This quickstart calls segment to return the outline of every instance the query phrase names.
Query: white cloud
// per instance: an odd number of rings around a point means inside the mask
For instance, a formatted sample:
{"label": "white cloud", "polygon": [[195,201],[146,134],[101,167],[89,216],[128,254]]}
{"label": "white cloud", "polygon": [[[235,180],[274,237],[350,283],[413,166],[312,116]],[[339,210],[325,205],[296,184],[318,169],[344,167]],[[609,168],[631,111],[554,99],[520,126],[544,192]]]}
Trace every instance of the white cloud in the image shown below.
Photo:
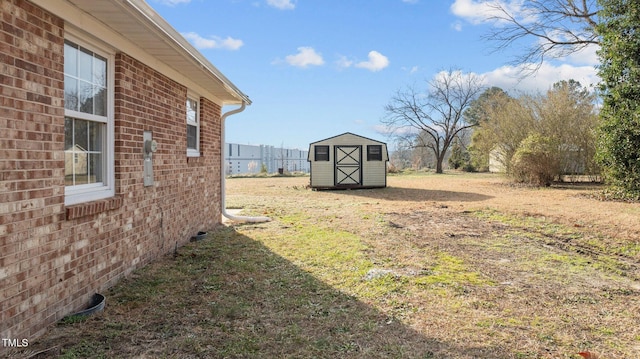
{"label": "white cloud", "polygon": [[410,4],[415,4],[419,2],[419,0],[402,0],[402,2]]}
{"label": "white cloud", "polygon": [[598,49],[599,51],[599,46],[593,45],[580,50],[582,51],[575,52],[567,56],[565,60],[573,64],[590,65],[594,66],[600,64],[601,62],[597,54]]}
{"label": "white cloud", "polygon": [[181,33],[187,39],[198,49],[216,49],[237,50],[243,46],[243,41],[229,37],[223,39],[216,36],[213,36],[209,38],[205,38],[194,32]]}
{"label": "white cloud", "polygon": [[368,61],[364,61],[356,63],[355,66],[359,68],[363,68],[375,72],[379,71],[385,68],[389,65],[389,61],[387,57],[376,51],[370,51],[368,54]]}
{"label": "white cloud", "polygon": [[401,70],[408,72],[409,74],[413,74],[418,72],[419,70],[419,66],[413,66],[411,67],[401,67]]}
{"label": "white cloud", "polygon": [[320,66],[324,64],[324,61],[321,55],[315,51],[312,47],[297,47],[298,53],[294,55],[289,55],[285,57],[285,61],[290,65],[297,67],[305,68],[311,65],[316,66]]}
{"label": "white cloud", "polygon": [[[577,51],[570,47],[557,47],[546,54],[547,58],[554,58],[562,62],[567,62],[576,65],[592,65],[594,66],[600,64],[600,61],[596,51],[600,50],[598,45],[591,44]],[[555,36],[554,40],[560,42],[565,41],[569,42],[573,40],[565,35],[567,34],[551,34]],[[548,47],[548,42],[543,39],[537,39],[537,46],[541,46]]]}
{"label": "white cloud", "polygon": [[532,22],[533,18],[526,10],[523,6],[523,0],[455,0],[450,8],[453,14],[466,20],[474,24],[478,24],[483,23],[504,15],[497,7],[501,7],[506,10],[522,23]]}
{"label": "white cloud", "polygon": [[340,56],[338,60],[336,61],[336,65],[340,68],[347,68],[353,65],[353,61],[348,58],[349,57],[344,56]]}
{"label": "white cloud", "polygon": [[267,0],[267,4],[270,6],[274,7],[281,10],[293,10],[295,7],[295,1],[289,0]]}
{"label": "white cloud", "polygon": [[535,73],[525,77],[521,67],[503,66],[488,73],[480,74],[484,77],[486,86],[497,86],[508,92],[543,93],[550,89],[554,83],[564,80],[568,80],[572,79],[580,82],[582,86],[590,88],[599,82],[595,67],[590,65],[582,66],[574,66],[566,64],[555,66],[548,63],[543,63]]}

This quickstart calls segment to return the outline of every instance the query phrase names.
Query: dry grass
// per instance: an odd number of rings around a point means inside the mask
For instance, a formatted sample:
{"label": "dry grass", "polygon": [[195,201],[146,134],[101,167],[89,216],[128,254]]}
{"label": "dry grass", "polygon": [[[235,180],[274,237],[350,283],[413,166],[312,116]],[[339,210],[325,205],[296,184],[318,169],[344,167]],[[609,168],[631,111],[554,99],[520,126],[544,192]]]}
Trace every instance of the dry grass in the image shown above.
{"label": "dry grass", "polygon": [[235,224],[210,234],[209,239],[183,247],[176,258],[166,258],[143,269],[108,291],[106,312],[83,322],[59,325],[20,354],[43,352],[34,357],[177,358],[580,358],[578,351],[598,352],[601,358],[640,358],[640,238],[640,204],[596,201],[592,195],[597,187],[571,185],[541,189],[506,186],[498,176],[461,174],[436,175],[390,176],[388,189],[314,192],[306,188],[309,178],[228,179],[228,204],[248,214],[269,215],[274,221],[260,224]]}

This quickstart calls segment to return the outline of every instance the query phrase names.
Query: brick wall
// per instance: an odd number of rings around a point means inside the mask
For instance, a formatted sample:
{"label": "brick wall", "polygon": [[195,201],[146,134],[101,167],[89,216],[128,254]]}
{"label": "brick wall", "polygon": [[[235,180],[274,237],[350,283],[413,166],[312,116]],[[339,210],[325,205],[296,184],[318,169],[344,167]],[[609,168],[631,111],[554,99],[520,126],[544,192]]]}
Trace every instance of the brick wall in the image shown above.
{"label": "brick wall", "polygon": [[[124,53],[117,53],[115,60],[115,197],[103,200],[71,206],[64,206],[64,155],[63,58],[64,22],[28,2],[21,0],[3,0],[0,4],[1,17],[0,42],[0,337],[32,340],[44,333],[48,325],[86,306],[93,293],[103,291],[133,270],[187,242],[197,231],[214,229],[220,223],[220,106],[206,98],[201,98],[201,157],[186,158],[186,87],[173,81]],[[143,186],[143,131],[151,131],[159,147],[153,158],[155,184],[149,187]]]}

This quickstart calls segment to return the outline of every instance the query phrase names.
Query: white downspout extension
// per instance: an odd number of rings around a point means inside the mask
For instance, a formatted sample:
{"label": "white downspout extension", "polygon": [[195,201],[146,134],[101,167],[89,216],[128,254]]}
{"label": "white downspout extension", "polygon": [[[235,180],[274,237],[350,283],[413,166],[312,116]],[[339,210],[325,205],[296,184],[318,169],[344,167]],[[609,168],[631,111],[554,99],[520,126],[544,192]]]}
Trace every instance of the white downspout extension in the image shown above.
{"label": "white downspout extension", "polygon": [[225,122],[227,117],[243,111],[246,107],[246,103],[244,100],[239,108],[224,113],[221,118],[221,203],[222,215],[230,220],[242,222],[267,222],[272,220],[268,217],[261,217],[239,216],[228,213],[226,207],[226,188],[225,184],[226,180],[225,168],[226,170],[225,151]]}

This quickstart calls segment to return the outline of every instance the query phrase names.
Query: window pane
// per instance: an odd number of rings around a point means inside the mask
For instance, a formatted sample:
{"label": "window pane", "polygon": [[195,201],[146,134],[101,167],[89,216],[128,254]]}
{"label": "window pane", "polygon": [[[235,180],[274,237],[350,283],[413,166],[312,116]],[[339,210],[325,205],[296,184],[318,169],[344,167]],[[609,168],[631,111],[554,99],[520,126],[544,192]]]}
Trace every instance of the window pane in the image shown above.
{"label": "window pane", "polygon": [[77,52],[76,47],[75,49],[71,43],[65,42],[64,49],[64,73],[73,76],[77,76]]}
{"label": "window pane", "polygon": [[187,148],[192,149],[197,149],[197,126],[195,126],[187,125]]}
{"label": "window pane", "polygon": [[65,150],[65,185],[68,186],[74,185],[74,165],[75,167],[74,158],[74,154],[73,152],[70,148],[69,150]]}
{"label": "window pane", "polygon": [[95,86],[94,91],[94,95],[93,99],[94,105],[94,114],[101,116],[107,116],[107,88]]}
{"label": "window pane", "polygon": [[88,131],[88,151],[102,151],[102,130],[104,126],[103,124],[95,122],[89,122],[88,125],[89,130]]}
{"label": "window pane", "polygon": [[329,146],[316,146],[314,147],[315,153],[315,161],[329,161]]}
{"label": "window pane", "polygon": [[367,146],[367,160],[372,161],[381,161],[382,159],[382,146],[380,145],[371,145]]}
{"label": "window pane", "polygon": [[103,181],[102,176],[103,178],[102,169],[102,153],[93,153],[89,155],[89,169],[87,179],[87,183],[97,183]]}
{"label": "window pane", "polygon": [[86,151],[89,149],[88,144],[88,121],[81,120],[75,119],[74,122],[73,139],[74,151]]}
{"label": "window pane", "polygon": [[93,107],[93,87],[90,83],[83,81],[79,81],[79,98],[80,106],[79,111],[85,113],[94,114]]}
{"label": "window pane", "polygon": [[93,71],[92,69],[93,65],[93,53],[84,48],[80,48],[78,59],[78,77],[83,80],[92,81],[93,77],[92,75]]}
{"label": "window pane", "polygon": [[194,99],[187,98],[187,104],[186,102],[187,112],[187,122],[190,123],[197,123],[197,103]]}
{"label": "window pane", "polygon": [[88,169],[87,162],[88,156],[86,151],[78,151],[76,146],[72,151],[73,155],[73,159],[72,176],[74,185],[80,185],[89,183],[88,180]]}
{"label": "window pane", "polygon": [[93,69],[93,78],[92,80],[94,84],[102,87],[106,86],[107,80],[106,82],[107,72],[106,59],[100,56],[94,54]]}
{"label": "window pane", "polygon": [[93,80],[94,88],[93,92],[94,100],[94,114],[102,116],[107,116],[107,90],[106,86],[107,80],[107,72],[106,59],[103,58],[95,54],[94,63],[94,73]]}
{"label": "window pane", "polygon": [[73,120],[70,118],[66,117],[65,120],[65,151],[71,150],[73,146]]}
{"label": "window pane", "polygon": [[65,109],[68,109],[78,111],[78,87],[77,80],[71,77],[65,76],[64,85],[65,92],[64,96],[65,104]]}

